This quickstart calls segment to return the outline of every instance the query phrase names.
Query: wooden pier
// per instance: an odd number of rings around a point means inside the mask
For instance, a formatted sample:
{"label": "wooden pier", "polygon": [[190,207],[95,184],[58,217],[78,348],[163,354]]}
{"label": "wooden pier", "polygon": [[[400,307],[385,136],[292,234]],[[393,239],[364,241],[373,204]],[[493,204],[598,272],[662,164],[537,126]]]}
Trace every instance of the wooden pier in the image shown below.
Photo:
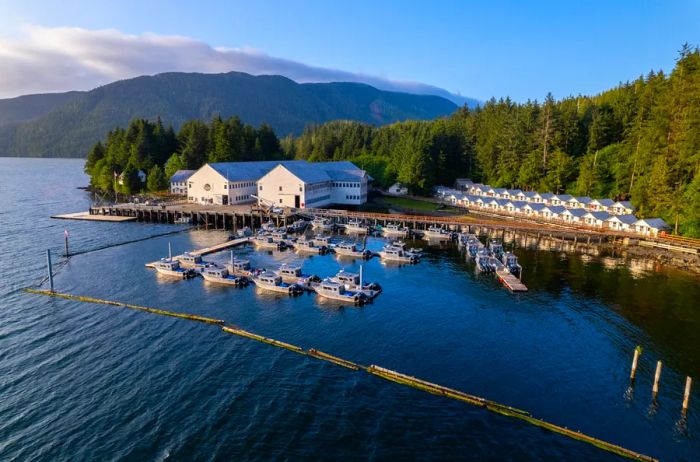
{"label": "wooden pier", "polygon": [[520,279],[514,276],[505,266],[501,261],[494,257],[490,257],[489,263],[494,269],[494,273],[497,279],[508,289],[513,292],[525,292],[529,289],[522,283]]}
{"label": "wooden pier", "polygon": [[[202,256],[218,252],[249,242],[250,238],[246,237],[230,240],[225,242],[208,247],[196,250],[189,252],[190,255],[197,256]],[[151,262],[144,264],[148,268],[154,268],[156,262]],[[181,255],[172,257],[177,260]]]}
{"label": "wooden pier", "polygon": [[106,215],[95,215],[88,212],[78,212],[76,213],[72,213],[56,215],[51,216],[51,218],[58,219],[74,220],[91,221],[114,222],[119,222],[134,221],[138,219],[136,217],[128,216]]}

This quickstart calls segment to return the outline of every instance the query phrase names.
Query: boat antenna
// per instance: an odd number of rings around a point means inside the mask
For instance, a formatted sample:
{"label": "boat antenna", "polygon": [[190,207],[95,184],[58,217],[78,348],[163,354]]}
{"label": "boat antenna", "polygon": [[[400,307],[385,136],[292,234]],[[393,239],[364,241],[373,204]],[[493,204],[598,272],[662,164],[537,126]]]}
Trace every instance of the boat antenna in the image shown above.
{"label": "boat antenna", "polygon": [[360,285],[360,289],[362,289],[363,285],[363,264],[361,264],[360,267],[359,271]]}
{"label": "boat antenna", "polygon": [[169,261],[172,261],[172,249],[170,241],[168,244],[169,256]]}
{"label": "boat antenna", "polygon": [[234,254],[232,249],[230,252],[230,262],[233,269],[234,261]]}

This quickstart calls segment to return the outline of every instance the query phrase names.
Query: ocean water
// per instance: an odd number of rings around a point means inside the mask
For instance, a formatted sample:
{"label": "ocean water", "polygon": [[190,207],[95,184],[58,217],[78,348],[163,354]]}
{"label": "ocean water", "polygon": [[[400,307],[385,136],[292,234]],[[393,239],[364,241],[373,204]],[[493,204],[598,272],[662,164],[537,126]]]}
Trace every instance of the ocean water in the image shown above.
{"label": "ocean water", "polygon": [[[224,241],[226,232],[194,230],[103,248],[176,230],[173,225],[81,222],[50,219],[48,215],[86,210],[91,197],[77,187],[87,184],[80,160],[0,159],[0,256],[5,264],[0,274],[0,460],[577,460],[622,460],[595,447],[473,407],[222,332],[215,327],[112,307],[29,295],[20,289],[45,285],[45,249],[54,250],[56,290],[214,317],[257,333],[308,348],[313,347],[359,363],[380,365],[530,411],[535,416],[664,460],[700,460],[700,315],[698,278],[641,261],[631,265],[614,258],[585,258],[553,252],[515,250],[523,264],[528,294],[510,294],[490,277],[480,277],[454,246],[431,247],[418,266],[388,266],[375,259],[365,263],[365,279],[379,282],[385,290],[373,304],[358,308],[320,301],[308,294],[293,298],[264,294],[252,287],[241,289],[211,286],[200,279],[174,281],[160,278],[143,265],[166,254],[169,241],[177,253]],[[234,250],[237,257],[249,258],[255,266],[274,267],[284,262],[302,263],[305,272],[325,276],[358,268],[357,263],[328,256],[301,257],[289,252],[260,252],[248,247]],[[682,393],[687,374],[697,379],[687,419],[681,416]],[[634,389],[629,389],[629,364],[636,344],[644,347]],[[658,403],[651,403],[651,385],[655,364],[660,358],[664,364]],[[70,232],[71,251],[84,252],[67,260],[61,256],[64,229]],[[381,239],[369,239],[370,247],[381,248]],[[229,257],[225,252],[208,258],[221,261]]]}

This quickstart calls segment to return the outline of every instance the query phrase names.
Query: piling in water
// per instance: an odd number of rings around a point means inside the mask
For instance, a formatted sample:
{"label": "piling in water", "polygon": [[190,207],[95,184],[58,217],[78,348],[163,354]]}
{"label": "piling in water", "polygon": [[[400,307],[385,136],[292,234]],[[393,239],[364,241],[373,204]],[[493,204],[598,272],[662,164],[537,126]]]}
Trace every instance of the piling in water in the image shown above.
{"label": "piling in water", "polygon": [[686,379],[685,389],[684,393],[684,397],[683,401],[682,408],[683,415],[686,415],[689,403],[691,389],[692,383],[692,379],[689,375]]}
{"label": "piling in water", "polygon": [[634,351],[634,353],[631,370],[630,375],[630,381],[634,383],[637,368],[638,364],[638,360],[642,350],[641,346],[637,346]]}
{"label": "piling in water", "polygon": [[652,390],[653,399],[655,400],[658,394],[659,389],[659,385],[662,368],[662,361],[659,360],[657,363],[654,380]]}

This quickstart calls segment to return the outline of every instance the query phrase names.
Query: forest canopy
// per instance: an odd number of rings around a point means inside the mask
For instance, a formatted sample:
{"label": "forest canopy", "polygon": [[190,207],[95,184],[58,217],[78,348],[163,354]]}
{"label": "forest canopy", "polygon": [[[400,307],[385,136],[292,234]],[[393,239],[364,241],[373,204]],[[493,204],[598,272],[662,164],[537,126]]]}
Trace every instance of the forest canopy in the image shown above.
{"label": "forest canopy", "polygon": [[160,122],[134,120],[126,130],[117,129],[109,133],[105,142],[94,146],[87,159],[86,170],[91,176],[93,186],[102,189],[113,189],[113,172],[121,172],[129,166],[160,177],[151,181],[153,185],[163,185],[156,166],[162,167],[167,178],[179,168],[195,169],[208,162],[295,158],[313,161],[350,160],[368,171],[377,186],[386,187],[398,180],[414,193],[426,193],[435,185],[451,185],[456,178],[466,177],[496,186],[631,200],[642,216],[659,216],[686,235],[700,236],[700,51],[684,44],[672,73],[652,72],[595,96],[578,96],[555,100],[550,93],[543,101],[514,102],[509,99],[492,99],[475,109],[461,108],[451,116],[430,121],[407,121],[379,127],[351,121],[337,121],[307,126],[301,136],[279,139],[269,126],[251,127],[235,117],[226,120],[216,117],[208,124],[198,121],[186,122],[176,134]]}

